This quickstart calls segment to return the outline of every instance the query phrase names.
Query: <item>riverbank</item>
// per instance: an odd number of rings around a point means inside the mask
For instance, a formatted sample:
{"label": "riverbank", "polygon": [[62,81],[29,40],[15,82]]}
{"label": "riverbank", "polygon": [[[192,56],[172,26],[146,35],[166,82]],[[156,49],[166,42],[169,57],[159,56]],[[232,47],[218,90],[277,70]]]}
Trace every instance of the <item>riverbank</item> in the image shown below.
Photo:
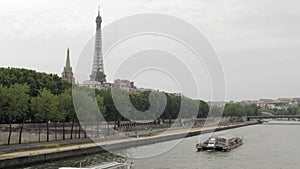
{"label": "riverbank", "polygon": [[146,145],[155,143],[159,142],[168,141],[185,137],[189,137],[197,135],[210,132],[214,130],[217,131],[226,130],[250,125],[261,124],[256,121],[250,122],[232,125],[215,127],[207,128],[194,128],[190,130],[188,129],[181,129],[173,130],[157,135],[144,137],[108,140],[101,141],[96,143],[79,144],[53,148],[33,150],[27,150],[2,154],[0,156],[0,168],[7,168],[27,165],[46,162],[65,158],[77,156],[82,156],[95,153],[99,153],[106,152],[106,150],[115,150],[124,149],[132,147]]}

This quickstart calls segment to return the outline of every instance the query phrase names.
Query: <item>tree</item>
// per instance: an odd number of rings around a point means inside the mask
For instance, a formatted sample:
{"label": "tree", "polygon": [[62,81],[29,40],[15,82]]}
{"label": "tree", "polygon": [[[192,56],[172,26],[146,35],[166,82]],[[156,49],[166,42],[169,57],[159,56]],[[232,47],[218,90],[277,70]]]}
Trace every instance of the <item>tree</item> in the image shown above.
{"label": "tree", "polygon": [[[63,123],[63,140],[65,140],[65,123],[67,118],[71,119],[73,122],[74,118],[75,112],[73,104],[73,102],[71,94],[71,89],[66,89],[63,94],[58,95],[58,108],[59,116],[58,120],[62,121]],[[71,132],[73,132],[72,130]]]}
{"label": "tree", "polygon": [[201,100],[199,102],[199,107],[198,118],[206,118],[208,116],[209,110],[210,109],[208,104],[205,102]]}
{"label": "tree", "polygon": [[106,108],[104,104],[104,98],[102,96],[98,95],[96,97],[97,104],[101,113],[105,114],[106,112]]}
{"label": "tree", "polygon": [[[103,117],[106,113],[106,108],[104,104],[104,98],[98,94],[96,97],[96,101],[100,112],[102,115]],[[97,136],[99,136],[99,122],[102,120],[100,115],[97,115],[96,119],[97,129]]]}
{"label": "tree", "polygon": [[236,104],[230,103],[228,104],[226,104],[224,110],[224,116],[244,116],[246,115],[245,112],[244,108],[241,106]]}
{"label": "tree", "polygon": [[181,113],[182,118],[190,119],[195,118],[196,118],[197,115],[199,110],[199,105],[197,101],[191,99],[186,97],[182,97],[181,102]]}
{"label": "tree", "polygon": [[28,92],[29,94],[29,88],[27,85],[15,84],[8,89],[8,93],[7,94],[9,103],[8,106],[7,111],[9,118],[9,125],[10,127],[8,141],[8,145],[10,144],[12,128],[12,126],[11,124],[13,120],[16,120],[21,122],[21,126],[19,134],[19,144],[21,144],[23,127],[28,111],[29,106],[29,102],[30,98]]}
{"label": "tree", "polygon": [[287,114],[290,115],[294,115],[298,114],[299,107],[294,107],[296,106],[292,107],[289,107],[287,110]]}
{"label": "tree", "polygon": [[[93,90],[86,88],[81,87],[77,87],[73,89],[73,98],[74,106],[77,116],[79,123],[79,139],[82,128],[82,124],[84,124],[85,130],[87,126],[89,124],[91,124],[92,126],[93,122],[96,122],[97,116],[97,106],[96,99],[92,97],[92,92]],[[84,132],[86,138],[86,129]]]}
{"label": "tree", "polygon": [[171,119],[176,119],[178,116],[180,111],[181,103],[181,99],[183,99],[179,96],[177,96],[167,95],[167,104],[165,110],[163,114],[163,118],[164,116],[167,120],[168,118],[171,124]]}
{"label": "tree", "polygon": [[6,114],[5,109],[7,108],[8,104],[7,91],[7,87],[5,87],[2,85],[0,85],[0,122],[5,121],[6,119]]}
{"label": "tree", "polygon": [[104,112],[104,117],[108,122],[111,121],[117,121],[124,120],[126,119],[122,117],[124,116],[121,116],[115,106],[114,101],[112,97],[111,90],[99,90],[96,92],[100,94],[99,95],[103,97],[104,100],[103,100],[106,110],[105,114]]}
{"label": "tree", "polygon": [[58,111],[58,107],[59,103],[58,100],[58,96],[56,95],[54,95],[52,99],[52,103],[51,101],[52,107],[53,107],[51,111],[49,111],[48,117],[50,122],[52,122],[54,126],[55,130],[54,128],[55,135],[54,133],[55,139],[56,141],[57,139],[57,122],[62,120],[64,117],[62,113]]}
{"label": "tree", "polygon": [[42,90],[41,90],[39,95],[36,97],[32,98],[31,103],[32,101],[32,110],[34,113],[35,118],[42,120],[45,122],[46,122],[47,130],[47,140],[45,141],[49,142],[49,127],[50,119],[53,119],[54,114],[58,113],[57,112],[57,101],[55,97],[49,90],[45,89],[44,89]]}
{"label": "tree", "polygon": [[300,107],[298,105],[297,110],[297,115],[300,115]]}
{"label": "tree", "polygon": [[258,115],[258,112],[259,108],[254,104],[250,105],[247,105],[243,107],[245,111],[245,114],[248,116]]}

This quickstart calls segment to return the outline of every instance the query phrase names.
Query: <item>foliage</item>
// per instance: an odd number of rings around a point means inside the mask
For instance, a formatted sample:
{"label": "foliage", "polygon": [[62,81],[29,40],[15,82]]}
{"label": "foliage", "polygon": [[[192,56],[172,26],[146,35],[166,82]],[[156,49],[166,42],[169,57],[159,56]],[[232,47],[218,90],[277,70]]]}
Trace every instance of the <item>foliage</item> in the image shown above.
{"label": "foliage", "polygon": [[298,106],[291,106],[293,107],[289,107],[286,109],[277,109],[279,108],[271,109],[261,109],[260,112],[265,112],[272,113],[274,115],[300,115],[300,107]]}
{"label": "foliage", "polygon": [[57,110],[60,114],[59,118],[56,119],[59,121],[66,121],[67,119],[69,120],[73,120],[75,115],[75,112],[73,104],[71,89],[67,89],[61,94],[57,96],[57,100],[58,104],[57,106]]}
{"label": "foliage", "polygon": [[251,105],[249,105],[243,106],[239,104],[229,103],[230,104],[226,104],[225,106],[223,115],[226,116],[237,116],[239,117],[248,115],[247,116],[259,115],[258,114],[258,109],[259,109],[255,104]]}
{"label": "foliage", "polygon": [[15,84],[26,84],[30,87],[30,91],[29,92],[30,96],[37,96],[39,92],[39,90],[44,89],[44,88],[51,91],[51,93],[56,94],[61,94],[66,89],[71,87],[71,84],[62,80],[61,78],[54,74],[52,74],[40,73],[33,70],[22,69],[16,68],[0,68],[0,83],[4,86],[9,87]]}
{"label": "foliage", "polygon": [[36,119],[40,119],[45,121],[47,122],[50,120],[60,119],[61,113],[58,113],[58,106],[57,97],[50,92],[49,90],[45,89],[43,89],[37,97],[33,97],[31,101],[31,107],[34,114],[34,116]]}
{"label": "foliage", "polygon": [[0,122],[5,120],[6,118],[6,113],[5,111],[9,103],[8,100],[7,95],[8,89],[5,87],[1,85],[0,86]]}
{"label": "foliage", "polygon": [[[64,81],[56,75],[36,72],[37,71],[15,68],[0,68],[0,122],[5,123],[22,123],[30,121],[41,122],[47,122],[47,129],[49,123],[64,122],[72,122],[72,125],[80,119],[86,122],[103,120],[101,116],[94,112],[101,112],[106,121],[115,121],[130,120],[125,118],[124,114],[128,117],[135,117],[139,119],[148,119],[150,116],[156,120],[161,119],[190,118],[201,118],[206,117],[209,111],[209,105],[205,102],[201,100],[193,100],[189,98],[157,91],[153,92],[147,91],[139,93],[130,93],[125,90],[96,90],[83,87],[77,87],[72,90],[70,83]],[[123,111],[121,113],[117,108],[115,103],[119,101]],[[22,132],[19,134],[21,139]],[[116,97],[117,101],[112,98]]]}
{"label": "foliage", "polygon": [[95,121],[96,118],[97,120],[97,106],[94,99],[92,95],[93,90],[87,88],[83,88],[77,87],[73,89],[73,97],[74,107],[77,114],[77,118],[82,122]]}
{"label": "foliage", "polygon": [[24,119],[27,115],[29,107],[29,102],[30,98],[28,92],[29,92],[29,88],[27,85],[15,84],[14,83],[7,91],[7,99],[8,103],[7,105],[6,112],[12,121],[13,119],[17,120]]}

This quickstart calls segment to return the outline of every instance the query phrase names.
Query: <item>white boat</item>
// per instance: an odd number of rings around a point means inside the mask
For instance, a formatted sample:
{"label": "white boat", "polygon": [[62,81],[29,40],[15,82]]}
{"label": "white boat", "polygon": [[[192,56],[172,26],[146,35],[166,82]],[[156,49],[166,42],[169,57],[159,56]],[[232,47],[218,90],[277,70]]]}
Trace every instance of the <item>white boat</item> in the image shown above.
{"label": "white boat", "polygon": [[237,137],[226,138],[222,137],[210,137],[205,141],[201,143],[196,144],[196,147],[198,151],[206,150],[227,151],[228,151],[239,146],[243,144],[243,140],[241,138]]}
{"label": "white boat", "polygon": [[81,168],[73,167],[61,167],[58,169],[130,169],[131,167],[126,163],[115,162],[111,162],[109,163],[104,163],[100,165],[88,167],[79,167]]}

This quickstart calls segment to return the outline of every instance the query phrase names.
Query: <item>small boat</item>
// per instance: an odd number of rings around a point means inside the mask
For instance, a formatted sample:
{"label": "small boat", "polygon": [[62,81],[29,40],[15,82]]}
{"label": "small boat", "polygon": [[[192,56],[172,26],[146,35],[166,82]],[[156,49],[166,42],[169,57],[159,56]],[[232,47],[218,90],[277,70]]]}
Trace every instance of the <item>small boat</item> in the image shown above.
{"label": "small boat", "polygon": [[81,168],[73,167],[61,167],[58,169],[130,169],[132,165],[132,162],[131,165],[129,165],[126,163],[115,162],[111,162],[109,163],[105,163],[100,165],[88,167],[79,167]]}
{"label": "small boat", "polygon": [[243,144],[243,140],[241,138],[237,137],[228,138],[218,137],[211,137],[207,139],[207,140],[202,143],[195,144],[198,151],[206,150],[211,151],[228,151],[239,146]]}

